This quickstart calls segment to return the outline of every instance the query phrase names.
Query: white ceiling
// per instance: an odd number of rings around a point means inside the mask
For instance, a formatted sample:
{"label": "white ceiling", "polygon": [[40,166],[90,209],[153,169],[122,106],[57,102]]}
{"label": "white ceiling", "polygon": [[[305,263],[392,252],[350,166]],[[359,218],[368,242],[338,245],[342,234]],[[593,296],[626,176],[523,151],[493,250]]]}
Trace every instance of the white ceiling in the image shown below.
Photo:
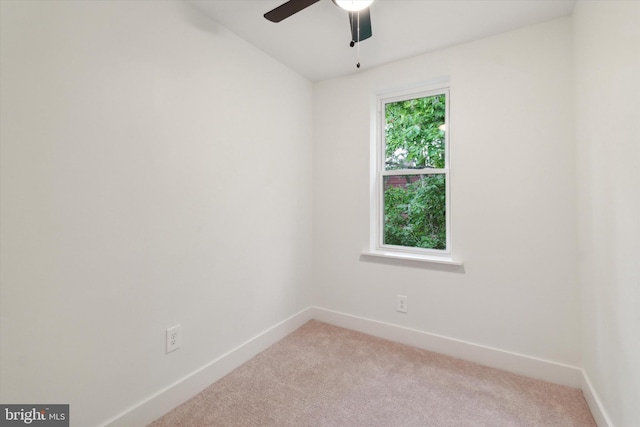
{"label": "white ceiling", "polygon": [[[361,71],[378,65],[544,21],[571,14],[576,0],[375,0],[371,7],[373,37],[360,43],[360,54]],[[349,47],[351,36],[347,12],[337,7],[329,0],[323,0],[278,23],[267,21],[262,15],[287,0],[186,0],[196,8],[268,54],[312,81],[318,81],[357,72],[357,48]]]}

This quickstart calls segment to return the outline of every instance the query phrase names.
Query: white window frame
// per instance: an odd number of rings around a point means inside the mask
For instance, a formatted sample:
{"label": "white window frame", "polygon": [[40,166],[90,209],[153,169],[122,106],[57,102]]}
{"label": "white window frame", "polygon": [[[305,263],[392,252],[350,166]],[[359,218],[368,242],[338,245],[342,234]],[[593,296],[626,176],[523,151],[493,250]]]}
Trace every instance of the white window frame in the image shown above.
{"label": "white window frame", "polygon": [[[451,235],[451,184],[450,173],[451,167],[450,144],[451,127],[450,112],[450,85],[448,79],[441,79],[428,85],[423,85],[395,91],[379,93],[374,96],[374,105],[372,105],[371,144],[371,158],[370,187],[371,191],[370,214],[370,248],[362,253],[367,256],[414,261],[420,261],[458,265],[463,264],[453,259]],[[383,181],[385,176],[398,175],[433,175],[436,174],[445,174],[446,208],[446,237],[447,247],[443,250],[408,247],[384,244],[384,204]],[[442,170],[429,168],[418,170],[413,169],[391,170],[385,170],[385,128],[386,124],[385,105],[389,103],[444,94],[446,98],[445,121],[447,128],[445,134],[445,166]]]}

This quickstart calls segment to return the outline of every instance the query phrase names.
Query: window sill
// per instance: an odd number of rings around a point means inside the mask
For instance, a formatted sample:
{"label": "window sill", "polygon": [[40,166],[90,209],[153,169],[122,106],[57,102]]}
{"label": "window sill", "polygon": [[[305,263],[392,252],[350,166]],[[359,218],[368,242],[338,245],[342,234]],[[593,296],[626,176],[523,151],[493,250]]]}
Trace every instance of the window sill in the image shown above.
{"label": "window sill", "polygon": [[454,260],[450,257],[444,257],[414,254],[388,251],[375,251],[367,250],[362,252],[362,256],[381,259],[392,260],[410,261],[414,262],[425,263],[441,264],[455,266],[462,266],[464,262]]}

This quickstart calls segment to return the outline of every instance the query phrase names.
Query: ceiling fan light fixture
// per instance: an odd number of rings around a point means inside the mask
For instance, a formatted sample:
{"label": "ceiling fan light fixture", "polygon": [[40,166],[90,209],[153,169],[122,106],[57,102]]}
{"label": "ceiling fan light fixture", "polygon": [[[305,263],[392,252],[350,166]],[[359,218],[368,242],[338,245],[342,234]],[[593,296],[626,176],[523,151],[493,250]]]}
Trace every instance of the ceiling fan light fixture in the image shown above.
{"label": "ceiling fan light fixture", "polygon": [[356,12],[365,9],[370,6],[373,2],[373,0],[333,0],[334,3],[343,9],[352,12]]}

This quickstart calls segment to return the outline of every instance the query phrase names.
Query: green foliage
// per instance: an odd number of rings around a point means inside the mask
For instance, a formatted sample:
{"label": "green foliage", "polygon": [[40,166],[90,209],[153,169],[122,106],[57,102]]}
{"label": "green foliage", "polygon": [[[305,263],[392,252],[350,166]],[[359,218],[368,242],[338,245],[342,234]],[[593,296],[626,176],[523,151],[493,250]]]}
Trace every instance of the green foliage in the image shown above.
{"label": "green foliage", "polygon": [[384,237],[384,244],[412,247],[446,250],[446,213],[445,178],[444,173],[434,175],[419,175],[414,182],[411,178],[416,176],[405,176],[407,183],[402,186],[388,186],[385,190],[384,198],[385,210]]}
{"label": "green foliage", "polygon": [[[444,174],[415,175],[407,174],[395,179],[389,176],[385,177],[384,204],[384,243],[390,245],[446,250],[446,186]],[[434,96],[386,104],[386,170],[436,168],[445,168],[445,144],[444,131],[438,128],[445,123],[445,95]]]}
{"label": "green foliage", "polygon": [[445,123],[445,113],[446,101],[444,95],[438,95],[387,104],[385,109],[386,121],[385,135],[386,143],[386,169],[421,169],[426,167],[433,168],[443,168],[445,164],[445,143],[444,132],[438,128]]}

